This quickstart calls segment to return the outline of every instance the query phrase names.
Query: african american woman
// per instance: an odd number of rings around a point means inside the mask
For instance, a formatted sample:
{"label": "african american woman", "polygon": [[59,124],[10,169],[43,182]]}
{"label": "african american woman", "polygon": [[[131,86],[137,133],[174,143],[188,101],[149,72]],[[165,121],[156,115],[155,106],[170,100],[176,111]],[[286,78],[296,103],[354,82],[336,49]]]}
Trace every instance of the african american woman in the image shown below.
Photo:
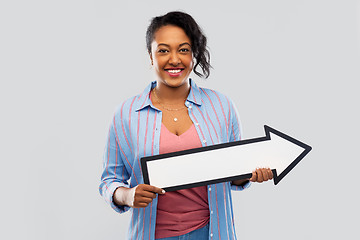
{"label": "african american woman", "polygon": [[101,194],[114,210],[121,213],[131,210],[131,217],[128,235],[128,239],[152,240],[157,239],[194,239],[198,240],[209,239],[236,239],[231,194],[231,190],[242,190],[248,188],[251,182],[262,182],[274,178],[269,168],[258,168],[253,171],[251,179],[239,180],[168,192],[155,186],[145,184],[142,177],[140,161],[141,157],[160,154],[240,140],[241,136],[237,112],[231,100],[217,91],[198,87],[193,80],[189,78],[191,71],[202,78],[208,78],[210,73],[210,55],[207,49],[207,39],[198,25],[191,16],[183,12],[170,12],[165,15],[153,18],[146,32],[146,43],[151,63],[157,79],[148,85],[142,93],[123,102],[116,112],[111,123],[104,155],[104,168],[99,189]]}

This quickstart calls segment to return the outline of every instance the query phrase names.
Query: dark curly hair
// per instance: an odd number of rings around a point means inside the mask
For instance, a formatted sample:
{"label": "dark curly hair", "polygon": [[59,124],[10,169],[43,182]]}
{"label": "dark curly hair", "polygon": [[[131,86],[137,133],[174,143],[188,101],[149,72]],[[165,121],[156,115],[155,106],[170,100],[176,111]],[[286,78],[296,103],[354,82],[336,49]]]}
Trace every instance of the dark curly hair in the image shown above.
{"label": "dark curly hair", "polygon": [[[193,54],[195,59],[194,72],[197,76],[208,78],[210,74],[210,67],[211,69],[210,60],[210,54],[207,48],[207,38],[203,33],[201,29],[192,17],[188,14],[183,12],[177,11],[173,11],[161,16],[154,17],[151,21],[146,33],[146,43],[149,53],[151,53],[151,44],[154,38],[155,32],[160,28],[167,25],[174,25],[179,27],[183,29],[191,41]],[[197,66],[201,67],[203,74],[196,70]]]}

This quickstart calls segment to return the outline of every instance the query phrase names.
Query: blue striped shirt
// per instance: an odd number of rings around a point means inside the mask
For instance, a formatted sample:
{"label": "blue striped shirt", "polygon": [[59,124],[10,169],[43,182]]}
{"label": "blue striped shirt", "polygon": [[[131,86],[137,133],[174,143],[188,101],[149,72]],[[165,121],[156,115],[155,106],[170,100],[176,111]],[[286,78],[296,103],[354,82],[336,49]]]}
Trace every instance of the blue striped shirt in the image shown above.
{"label": "blue striped shirt", "polygon": [[[155,236],[155,229],[157,206],[157,197],[145,208],[131,208],[127,206],[116,206],[113,201],[113,194],[117,187],[134,187],[139,184],[143,183],[140,160],[141,157],[159,154],[159,145],[162,117],[162,112],[154,107],[150,99],[150,90],[156,86],[156,82],[151,82],[142,93],[123,102],[116,112],[111,123],[104,155],[104,168],[99,189],[100,193],[116,212],[122,213],[131,209],[131,218],[128,235],[128,239],[140,240],[153,240]],[[185,104],[188,109],[188,113],[204,146],[240,140],[240,126],[237,112],[231,100],[224,95],[216,91],[199,87],[190,79],[191,88]],[[208,199],[210,214],[209,239],[236,239],[233,210],[232,205],[231,190],[242,190],[249,187],[250,183],[240,186],[233,185],[229,182],[208,185]]]}

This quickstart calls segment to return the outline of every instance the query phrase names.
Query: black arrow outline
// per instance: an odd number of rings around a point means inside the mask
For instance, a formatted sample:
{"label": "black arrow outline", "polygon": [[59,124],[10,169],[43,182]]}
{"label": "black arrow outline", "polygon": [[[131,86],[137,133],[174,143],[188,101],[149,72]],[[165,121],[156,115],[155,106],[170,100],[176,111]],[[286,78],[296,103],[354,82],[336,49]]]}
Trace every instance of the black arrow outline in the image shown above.
{"label": "black arrow outline", "polygon": [[[303,148],[304,150],[296,159],[292,161],[290,165],[278,176],[276,169],[272,169],[274,177],[274,184],[276,185],[298,164],[312,149],[312,147],[266,125],[264,125],[265,132],[266,136],[262,137],[219,144],[203,147],[180,151],[169,153],[150,156],[144,157],[141,158],[141,168],[145,185],[146,184],[150,184],[148,175],[147,162],[152,161],[189,154],[213,150],[230,147],[254,143],[271,140],[270,133],[275,134]],[[223,178],[200,182],[188,184],[180,185],[172,187],[162,188],[166,191],[173,191],[177,190],[190,188],[207,185],[224,182],[237,180],[242,179],[251,178],[252,172],[247,174],[239,175]]]}
{"label": "black arrow outline", "polygon": [[272,170],[274,174],[274,184],[276,185],[295,167],[312,149],[312,147],[281,132],[270,127],[266,125],[263,127],[265,128],[266,138],[268,138],[268,140],[271,140],[270,136],[270,132],[279,136],[303,148],[304,150],[296,159],[292,161],[290,165],[279,175],[277,175],[277,173],[276,168]]}

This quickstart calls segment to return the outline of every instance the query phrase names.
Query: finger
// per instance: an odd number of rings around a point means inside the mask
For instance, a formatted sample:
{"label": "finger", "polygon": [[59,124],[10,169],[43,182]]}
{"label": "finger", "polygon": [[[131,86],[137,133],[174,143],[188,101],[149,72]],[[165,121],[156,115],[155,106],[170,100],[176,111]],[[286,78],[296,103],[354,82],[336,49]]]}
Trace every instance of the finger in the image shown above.
{"label": "finger", "polygon": [[269,179],[268,172],[266,168],[262,168],[261,170],[263,177],[263,181],[268,181]]}
{"label": "finger", "polygon": [[255,170],[252,172],[252,177],[250,179],[251,182],[256,182],[257,176],[257,174]]}
{"label": "finger", "polygon": [[258,177],[257,178],[257,182],[262,183],[263,181],[263,177],[261,169],[258,168],[256,171]]}
{"label": "finger", "polygon": [[142,198],[139,198],[137,202],[140,203],[144,203],[148,204],[152,202],[153,200],[153,198],[144,197],[140,197]]}
{"label": "finger", "polygon": [[139,197],[143,197],[152,198],[152,199],[156,198],[156,194],[155,193],[144,190],[145,191],[142,191],[138,193],[137,193]]}
{"label": "finger", "polygon": [[163,194],[165,193],[165,190],[162,189],[151,185],[145,185],[144,187],[146,190],[154,193]]}
{"label": "finger", "polygon": [[150,186],[153,188],[152,189],[151,191],[158,194],[165,194],[165,190],[162,189],[154,186]]}
{"label": "finger", "polygon": [[148,206],[148,203],[136,203],[138,204],[134,204],[134,208],[144,208]]}
{"label": "finger", "polygon": [[273,179],[273,173],[271,169],[269,168],[268,167],[269,174],[269,178],[270,180]]}
{"label": "finger", "polygon": [[143,198],[139,197],[134,200],[134,204],[132,205],[136,206],[143,205],[145,204],[146,206],[150,203],[151,203],[153,199],[151,198]]}

